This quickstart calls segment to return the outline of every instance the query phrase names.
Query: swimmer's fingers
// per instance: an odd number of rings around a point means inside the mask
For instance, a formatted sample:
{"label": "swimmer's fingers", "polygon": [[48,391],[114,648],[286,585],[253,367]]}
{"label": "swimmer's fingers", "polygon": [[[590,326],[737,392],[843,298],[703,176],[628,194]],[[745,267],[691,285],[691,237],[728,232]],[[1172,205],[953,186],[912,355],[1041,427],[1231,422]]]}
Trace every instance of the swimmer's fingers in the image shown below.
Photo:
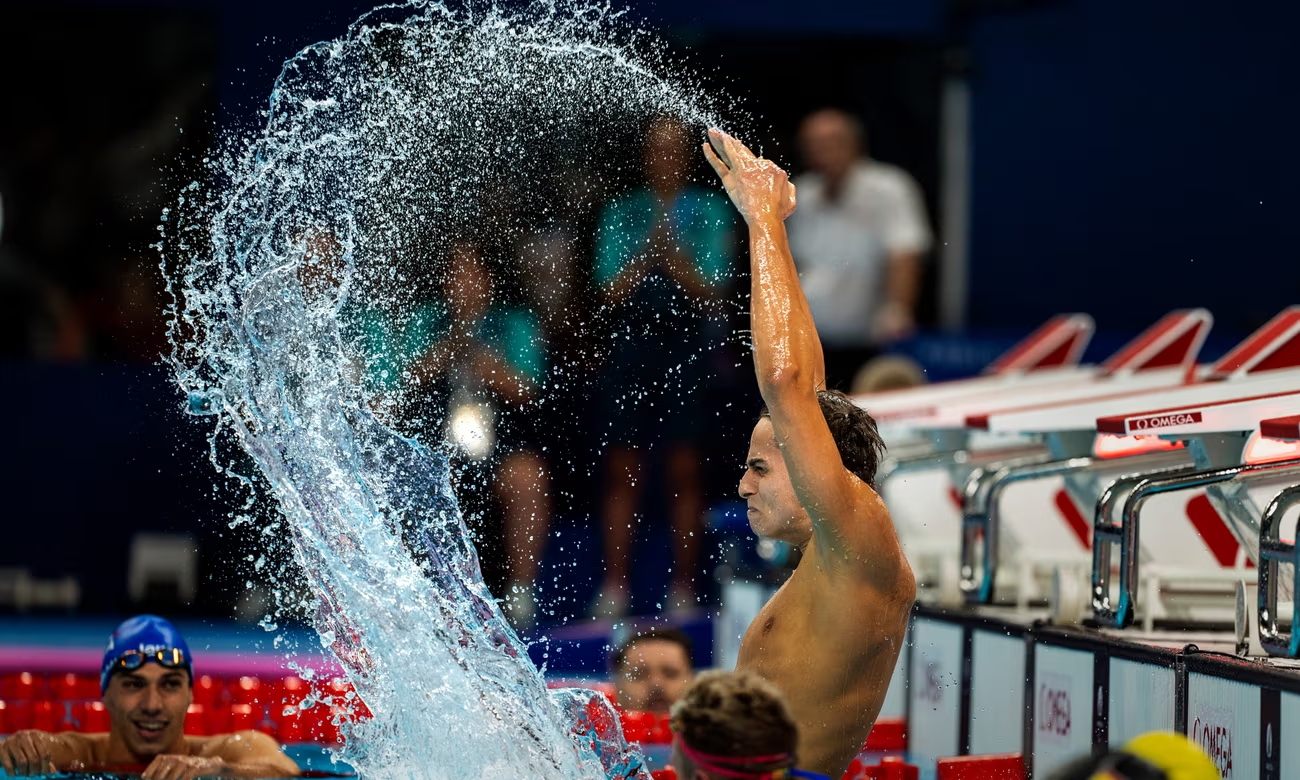
{"label": "swimmer's fingers", "polygon": [[149,764],[141,776],[143,780],[166,780],[166,774],[168,766],[167,756],[163,755],[157,755]]}
{"label": "swimmer's fingers", "polygon": [[728,135],[715,128],[710,128],[708,132],[709,142],[709,153],[713,156],[719,159],[726,168],[732,167],[732,162],[729,157],[725,142]]}
{"label": "swimmer's fingers", "polygon": [[720,178],[725,180],[730,170],[714,151],[712,145],[706,142],[702,146],[705,157]]}
{"label": "swimmer's fingers", "polygon": [[13,776],[32,776],[42,774],[51,760],[47,752],[42,750],[42,744],[29,732],[20,732],[4,742],[4,762],[7,773]]}
{"label": "swimmer's fingers", "polygon": [[794,213],[797,207],[797,194],[796,185],[792,182],[787,182],[787,197],[784,210],[783,209],[782,219],[787,218]]}
{"label": "swimmer's fingers", "polygon": [[2,766],[6,775],[11,776],[16,776],[15,763],[11,747],[11,743],[15,736],[4,740],[0,740],[0,766]]}
{"label": "swimmer's fingers", "polygon": [[51,762],[51,758],[44,740],[32,733],[24,734],[27,753],[27,769],[26,774],[34,776],[44,773],[45,769]]}
{"label": "swimmer's fingers", "polygon": [[751,150],[736,138],[728,134],[718,131],[723,141],[724,150],[729,163],[733,168],[738,164],[743,164],[752,162],[757,159]]}

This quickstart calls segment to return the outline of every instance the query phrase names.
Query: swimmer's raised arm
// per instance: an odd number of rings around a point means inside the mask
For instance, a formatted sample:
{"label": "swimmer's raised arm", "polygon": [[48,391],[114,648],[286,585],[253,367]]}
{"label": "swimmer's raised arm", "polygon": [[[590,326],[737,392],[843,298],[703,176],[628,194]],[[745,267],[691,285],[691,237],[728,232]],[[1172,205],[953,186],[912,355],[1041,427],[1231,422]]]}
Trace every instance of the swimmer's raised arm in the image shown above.
{"label": "swimmer's raised arm", "polygon": [[785,172],[773,163],[757,157],[736,139],[713,129],[703,150],[749,227],[751,263],[751,324],[757,381],[797,497],[812,519],[816,554],[830,574],[855,572],[885,593],[908,590],[899,583],[907,568],[889,515],[873,489],[845,467],[816,396],[825,386],[822,350],[811,313],[801,288],[785,233],[784,220],[795,210],[795,191]]}

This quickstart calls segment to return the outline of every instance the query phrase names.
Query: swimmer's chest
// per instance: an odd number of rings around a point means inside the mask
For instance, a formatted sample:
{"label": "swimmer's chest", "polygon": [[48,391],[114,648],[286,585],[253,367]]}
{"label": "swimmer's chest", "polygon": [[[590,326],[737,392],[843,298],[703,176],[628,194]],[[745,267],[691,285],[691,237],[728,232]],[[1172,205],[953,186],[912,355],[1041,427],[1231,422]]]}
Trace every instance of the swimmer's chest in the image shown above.
{"label": "swimmer's chest", "polygon": [[864,661],[866,648],[875,644],[867,633],[870,629],[869,606],[865,598],[849,598],[847,593],[830,593],[823,583],[814,583],[800,577],[797,571],[773,596],[759,613],[744,635],[738,658],[738,667],[749,668],[771,680],[805,678],[813,665],[826,673],[828,666],[857,667]]}

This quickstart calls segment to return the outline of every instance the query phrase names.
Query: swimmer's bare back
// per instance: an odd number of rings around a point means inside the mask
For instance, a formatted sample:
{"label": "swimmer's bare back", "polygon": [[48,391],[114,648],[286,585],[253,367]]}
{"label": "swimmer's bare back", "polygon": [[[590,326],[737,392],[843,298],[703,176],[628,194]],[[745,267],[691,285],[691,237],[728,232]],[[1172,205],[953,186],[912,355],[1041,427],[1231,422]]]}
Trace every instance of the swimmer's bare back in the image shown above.
{"label": "swimmer's bare back", "polygon": [[802,548],[802,560],[795,572],[762,610],[743,638],[737,666],[759,673],[782,689],[800,730],[799,763],[801,768],[839,778],[861,747],[881,707],[902,643],[915,594],[914,580],[883,502],[869,485],[845,467],[820,406],[816,392],[825,387],[822,349],[785,239],[784,220],[795,209],[795,189],[779,166],[756,156],[734,138],[712,130],[704,152],[749,227],[751,262],[751,323],[756,375],[769,414],[755,426],[741,492],[748,502],[751,526],[760,534],[789,541]]}

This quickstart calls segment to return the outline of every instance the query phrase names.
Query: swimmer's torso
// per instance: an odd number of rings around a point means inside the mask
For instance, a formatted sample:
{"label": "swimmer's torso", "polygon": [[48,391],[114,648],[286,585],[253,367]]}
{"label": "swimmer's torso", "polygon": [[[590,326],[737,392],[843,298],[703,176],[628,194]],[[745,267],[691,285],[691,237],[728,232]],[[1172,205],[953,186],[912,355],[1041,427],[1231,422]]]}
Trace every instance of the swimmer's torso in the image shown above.
{"label": "swimmer's torso", "polygon": [[744,636],[736,667],[756,672],[781,688],[800,729],[799,768],[839,777],[858,752],[881,708],[901,645],[901,641],[911,603],[893,599],[849,571],[825,572],[810,544],[799,567],[760,612]]}

